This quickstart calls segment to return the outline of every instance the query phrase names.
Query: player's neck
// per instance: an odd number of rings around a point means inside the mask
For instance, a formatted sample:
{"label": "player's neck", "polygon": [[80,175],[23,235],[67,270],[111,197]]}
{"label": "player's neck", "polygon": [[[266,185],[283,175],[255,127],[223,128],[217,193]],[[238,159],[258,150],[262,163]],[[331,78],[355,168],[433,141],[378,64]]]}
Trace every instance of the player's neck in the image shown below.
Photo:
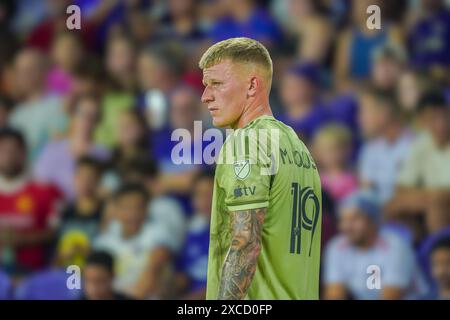
{"label": "player's neck", "polygon": [[247,124],[260,117],[265,115],[272,116],[273,116],[268,100],[264,102],[258,103],[254,103],[253,105],[249,105],[248,107],[244,109],[244,111],[239,119],[236,123],[236,124],[232,126],[232,129],[237,129],[245,127]]}

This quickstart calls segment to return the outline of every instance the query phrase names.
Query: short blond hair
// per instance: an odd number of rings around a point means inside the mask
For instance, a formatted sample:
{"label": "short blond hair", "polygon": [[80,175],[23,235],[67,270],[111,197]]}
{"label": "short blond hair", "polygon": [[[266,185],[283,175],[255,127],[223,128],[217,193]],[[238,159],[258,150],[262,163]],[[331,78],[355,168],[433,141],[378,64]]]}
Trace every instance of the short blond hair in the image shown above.
{"label": "short blond hair", "polygon": [[323,141],[332,141],[336,143],[342,147],[350,147],[352,143],[352,134],[350,130],[346,126],[336,123],[331,123],[319,129],[319,131],[315,134],[314,139],[314,144],[319,144]]}
{"label": "short blond hair", "polygon": [[202,69],[208,68],[220,63],[228,59],[235,63],[241,63],[245,65],[254,64],[262,68],[265,77],[270,87],[272,79],[273,69],[272,60],[268,51],[261,43],[256,40],[244,37],[238,37],[221,41],[213,45],[204,53],[199,62],[199,67]]}

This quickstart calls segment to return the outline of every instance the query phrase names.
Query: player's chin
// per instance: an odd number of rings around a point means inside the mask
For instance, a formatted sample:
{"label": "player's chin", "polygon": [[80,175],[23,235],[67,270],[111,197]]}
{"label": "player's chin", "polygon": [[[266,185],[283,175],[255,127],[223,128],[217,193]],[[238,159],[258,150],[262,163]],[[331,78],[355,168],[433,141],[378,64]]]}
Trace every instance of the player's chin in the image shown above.
{"label": "player's chin", "polygon": [[222,119],[218,117],[213,117],[212,120],[214,126],[216,127],[223,128],[228,126],[227,122]]}

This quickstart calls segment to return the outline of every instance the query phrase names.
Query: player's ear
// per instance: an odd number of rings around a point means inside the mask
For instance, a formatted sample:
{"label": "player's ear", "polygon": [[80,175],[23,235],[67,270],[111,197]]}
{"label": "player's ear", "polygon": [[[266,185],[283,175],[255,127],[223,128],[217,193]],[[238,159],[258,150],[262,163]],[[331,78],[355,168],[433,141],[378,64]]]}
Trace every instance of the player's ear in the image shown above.
{"label": "player's ear", "polygon": [[260,81],[256,76],[252,76],[249,80],[248,93],[248,97],[254,97],[256,94],[257,90],[258,90],[260,85],[261,85]]}

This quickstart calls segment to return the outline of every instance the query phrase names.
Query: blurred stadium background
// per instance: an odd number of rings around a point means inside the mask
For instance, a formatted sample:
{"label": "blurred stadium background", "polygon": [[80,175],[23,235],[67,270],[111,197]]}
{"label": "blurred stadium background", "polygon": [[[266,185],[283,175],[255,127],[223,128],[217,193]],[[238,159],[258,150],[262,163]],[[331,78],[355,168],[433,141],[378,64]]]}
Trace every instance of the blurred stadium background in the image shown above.
{"label": "blurred stadium background", "polygon": [[[0,11],[0,299],[179,299],[201,299],[205,293],[213,167],[205,165],[174,165],[171,159],[171,130],[181,127],[193,132],[193,120],[203,120],[203,129],[211,128],[208,111],[201,105],[202,75],[196,64],[208,45],[230,37],[245,36],[262,41],[269,49],[275,65],[271,104],[277,118],[292,126],[313,152],[323,181],[322,298],[369,299],[393,298],[410,299],[450,299],[450,1],[432,0],[272,0],[45,0],[1,0]],[[66,267],[77,264],[82,270],[82,289],[68,290]],[[67,7],[73,3],[81,8],[81,30],[66,29]],[[372,4],[380,5],[382,29],[368,30],[366,8]],[[369,190],[375,197],[350,199],[359,210],[354,214],[340,214],[346,209],[343,200],[360,189]],[[370,290],[368,268],[371,264],[380,267],[382,288]],[[397,289],[395,296],[385,288]]]}

